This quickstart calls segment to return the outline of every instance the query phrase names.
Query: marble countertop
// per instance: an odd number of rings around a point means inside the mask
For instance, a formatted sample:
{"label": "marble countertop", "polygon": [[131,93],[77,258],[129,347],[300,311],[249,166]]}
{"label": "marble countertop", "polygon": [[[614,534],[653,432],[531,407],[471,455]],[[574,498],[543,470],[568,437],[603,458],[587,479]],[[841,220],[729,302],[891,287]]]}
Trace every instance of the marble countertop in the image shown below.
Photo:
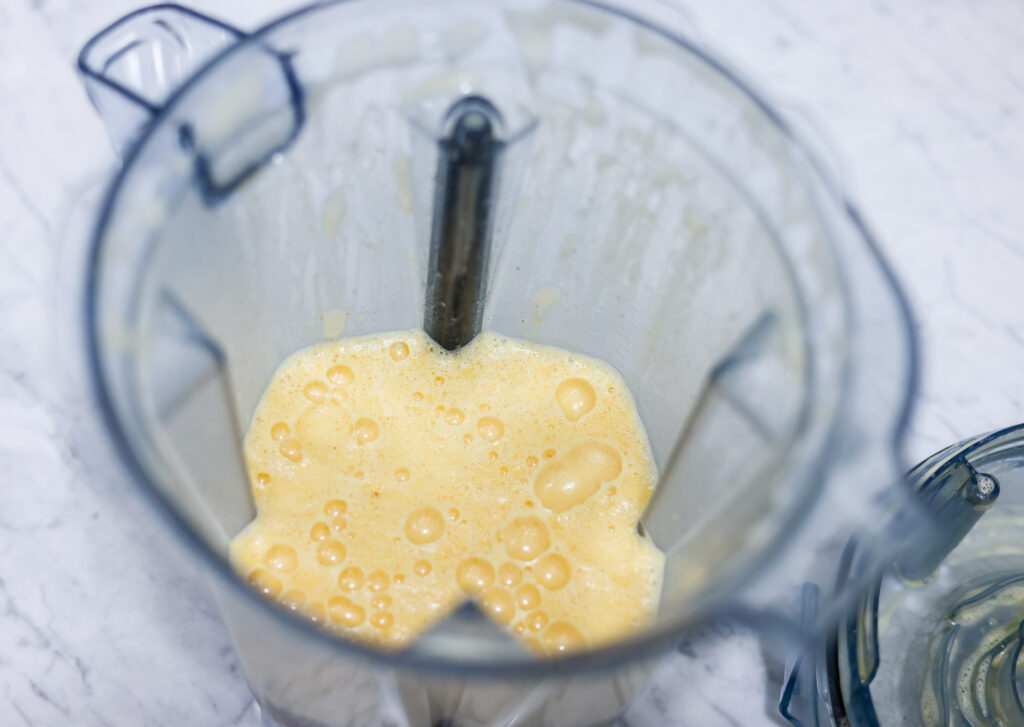
{"label": "marble countertop", "polygon": [[[83,241],[98,190],[117,162],[73,69],[73,59],[89,34],[138,5],[136,0],[6,0],[0,7],[0,415],[0,725],[258,725],[260,720],[200,572],[137,495],[107,446],[83,388],[75,314]],[[1020,307],[1024,254],[1024,6],[1014,0],[932,2],[925,0],[723,0],[680,4],[702,35],[792,113],[813,121],[911,298],[923,346],[923,380],[906,453],[913,460],[974,433],[1024,421],[1024,322]],[[724,627],[694,639],[625,718],[629,725],[770,725],[776,695],[753,634]],[[290,0],[203,0],[204,10],[248,28],[295,4]]]}

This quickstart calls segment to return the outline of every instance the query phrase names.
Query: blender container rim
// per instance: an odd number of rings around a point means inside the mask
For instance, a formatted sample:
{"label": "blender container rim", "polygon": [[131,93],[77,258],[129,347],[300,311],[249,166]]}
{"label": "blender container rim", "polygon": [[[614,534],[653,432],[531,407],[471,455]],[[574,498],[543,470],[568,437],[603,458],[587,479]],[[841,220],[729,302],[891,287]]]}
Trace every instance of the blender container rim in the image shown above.
{"label": "blender container rim", "polygon": [[[107,188],[88,244],[83,315],[89,376],[103,423],[122,463],[164,521],[189,551],[193,551],[216,576],[236,590],[250,605],[261,609],[303,637],[329,644],[346,656],[360,657],[383,666],[441,674],[489,678],[530,677],[614,668],[623,662],[656,655],[673,647],[681,634],[721,618],[784,632],[796,640],[803,637],[800,628],[781,615],[744,605],[724,603],[720,592],[704,600],[692,615],[660,628],[652,628],[607,646],[550,659],[527,658],[497,662],[447,659],[380,650],[324,632],[306,619],[282,609],[256,593],[237,576],[226,558],[215,556],[151,478],[136,455],[114,407],[101,359],[97,312],[98,298],[97,278],[105,232],[125,180],[153,134],[170,118],[181,98],[221,67],[225,58],[264,42],[273,32],[306,15],[358,0],[320,0],[275,18],[252,32],[238,31],[238,38],[217,52],[171,92],[163,106],[143,105],[154,112],[124,153],[123,163]],[[750,82],[700,43],[622,7],[597,0],[559,0],[602,11],[655,34],[690,53],[756,105],[787,142],[809,162],[809,170],[853,228],[894,297],[907,349],[907,387],[901,401],[894,408],[892,438],[884,443],[885,450],[898,454],[910,417],[919,378],[919,348],[908,301],[861,216],[821,160],[799,134]],[[138,9],[106,26],[95,38],[132,17],[151,9],[171,9],[205,20],[206,14],[172,3],[163,3]],[[748,563],[745,571],[749,575],[783,546],[787,539],[783,534]],[[827,426],[833,432],[844,416],[843,402],[849,397],[848,374],[841,375],[839,403]],[[84,56],[92,46],[92,39],[83,48],[77,63],[82,72],[111,85],[85,66]],[[849,303],[849,284],[838,265],[843,301]],[[830,434],[818,458],[820,465],[835,443]],[[795,507],[787,519],[798,519],[806,508]],[[811,477],[822,477],[820,466],[810,468]],[[844,354],[844,369],[848,368],[850,355]],[[210,19],[218,25],[234,30],[220,21]],[[780,534],[793,529],[781,526]]]}

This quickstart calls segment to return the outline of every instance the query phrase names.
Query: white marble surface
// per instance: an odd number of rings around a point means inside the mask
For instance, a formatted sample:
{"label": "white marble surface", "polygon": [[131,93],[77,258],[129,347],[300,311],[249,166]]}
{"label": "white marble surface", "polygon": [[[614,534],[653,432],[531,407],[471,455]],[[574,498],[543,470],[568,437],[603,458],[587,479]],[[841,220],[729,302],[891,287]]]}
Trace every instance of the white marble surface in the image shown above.
{"label": "white marble surface", "polygon": [[[114,167],[114,156],[73,70],[73,57],[91,32],[137,5],[135,0],[3,0],[0,4],[0,678],[0,725],[257,725],[250,696],[198,571],[141,501],[107,449],[81,387],[75,312],[83,236],[98,187]],[[975,432],[1024,421],[1024,331],[1020,291],[1024,262],[1024,6],[1015,0],[892,0],[723,0],[682,5],[705,37],[790,109],[812,119],[833,148],[852,194],[870,220],[915,307],[926,366],[907,453],[914,459]],[[723,628],[690,645],[628,716],[629,725],[768,725],[773,701],[755,637]],[[204,0],[204,9],[247,28],[294,4],[288,0]]]}

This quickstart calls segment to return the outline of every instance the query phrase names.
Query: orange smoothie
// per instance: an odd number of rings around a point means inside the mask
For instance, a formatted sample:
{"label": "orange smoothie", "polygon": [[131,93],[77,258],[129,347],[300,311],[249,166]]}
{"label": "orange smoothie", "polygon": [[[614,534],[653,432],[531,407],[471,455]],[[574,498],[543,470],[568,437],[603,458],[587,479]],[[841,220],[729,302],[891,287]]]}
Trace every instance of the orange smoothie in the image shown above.
{"label": "orange smoothie", "polygon": [[625,381],[607,363],[568,352],[484,333],[456,353],[445,352],[420,331],[346,339],[301,350],[280,365],[258,405],[244,444],[258,515],[231,543],[232,564],[258,591],[343,636],[391,649],[405,646],[469,598],[539,656],[602,645],[634,632],[652,619],[660,591],[663,556],[637,529],[638,520],[654,489],[656,473],[646,436]]}

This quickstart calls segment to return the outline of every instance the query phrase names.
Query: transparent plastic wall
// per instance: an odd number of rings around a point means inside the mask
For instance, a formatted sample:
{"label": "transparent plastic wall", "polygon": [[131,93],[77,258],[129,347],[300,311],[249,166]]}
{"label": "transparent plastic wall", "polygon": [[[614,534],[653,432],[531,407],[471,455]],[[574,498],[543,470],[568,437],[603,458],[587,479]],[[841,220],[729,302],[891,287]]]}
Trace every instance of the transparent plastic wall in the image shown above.
{"label": "transparent plastic wall", "polygon": [[[152,125],[129,155],[100,222],[90,299],[94,365],[117,438],[182,530],[220,574],[213,583],[248,678],[261,702],[287,724],[366,724],[369,712],[352,712],[354,694],[376,694],[369,707],[419,725],[454,716],[460,724],[592,724],[616,715],[643,684],[648,655],[669,647],[681,628],[728,604],[757,608],[774,606],[815,569],[821,541],[863,520],[894,481],[893,451],[913,364],[902,304],[856,224],[774,114],[712,60],[687,44],[610,10],[581,3],[343,2],[298,14],[230,51],[150,116]],[[225,560],[227,542],[253,515],[239,441],[276,365],[297,349],[330,338],[421,326],[437,154],[432,134],[450,103],[471,92],[491,100],[508,122],[484,329],[605,358],[625,376],[647,429],[662,479],[642,525],[669,557],[658,623],[619,647],[528,667],[524,653],[470,609],[461,610],[406,654],[382,654],[334,640],[259,601],[232,576]],[[862,483],[857,489],[824,487],[833,469]]]}

